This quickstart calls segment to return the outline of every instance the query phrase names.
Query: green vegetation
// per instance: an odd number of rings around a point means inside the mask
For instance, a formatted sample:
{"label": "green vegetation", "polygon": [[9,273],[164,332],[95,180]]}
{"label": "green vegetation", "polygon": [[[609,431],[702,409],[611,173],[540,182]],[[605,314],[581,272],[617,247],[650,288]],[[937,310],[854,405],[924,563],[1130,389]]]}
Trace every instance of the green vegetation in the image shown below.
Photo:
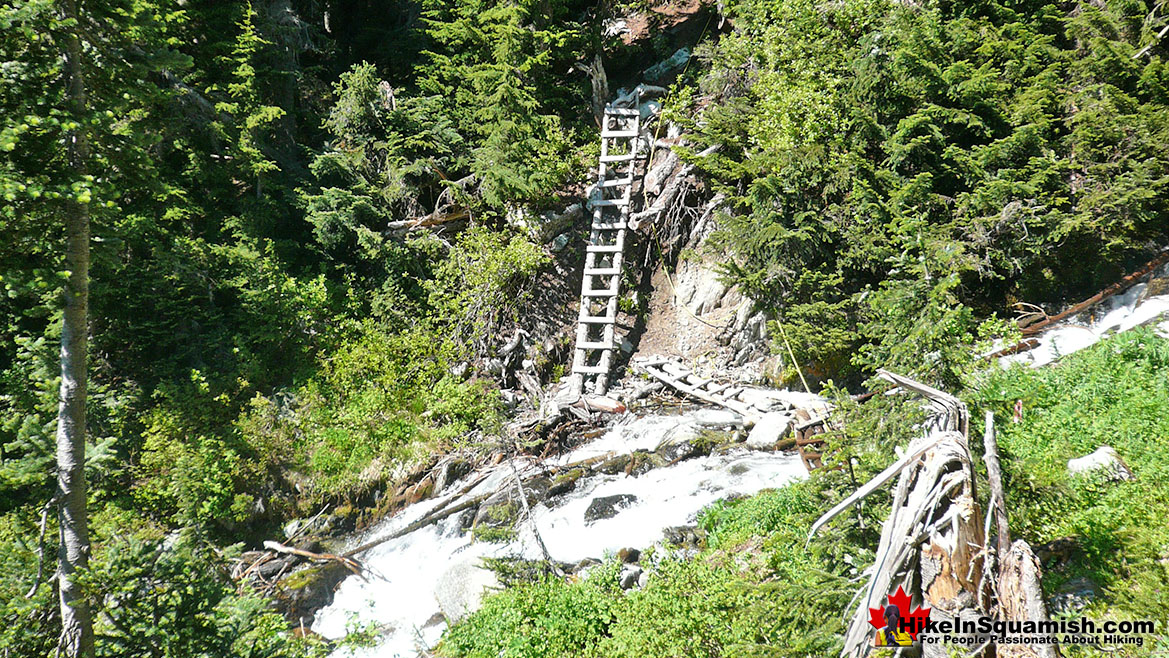
{"label": "green vegetation", "polygon": [[[623,593],[617,585],[618,564],[612,560],[577,583],[547,580],[518,585],[489,599],[483,609],[449,631],[439,651],[449,657],[674,656],[825,656],[838,654],[844,626],[843,613],[859,583],[850,580],[873,561],[880,525],[888,511],[887,497],[875,495],[858,511],[840,516],[805,547],[808,528],[822,512],[854,489],[844,470],[820,469],[805,481],[736,501],[716,503],[701,514],[700,525],[708,532],[705,548],[693,560],[674,557],[643,558],[643,564],[653,564],[647,587]],[[1169,647],[1164,614],[1169,583],[1169,536],[1162,521],[1169,513],[1169,419],[1169,341],[1148,330],[1134,330],[1043,370],[1015,369],[990,372],[964,394],[976,418],[983,409],[996,411],[1012,533],[1036,545],[1071,536],[1081,548],[1065,559],[1048,563],[1043,586],[1050,595],[1071,577],[1088,576],[1101,587],[1101,597],[1084,611],[1092,619],[1154,619],[1160,636],[1147,638],[1144,647],[1122,647],[1114,656],[1153,656]],[[862,406],[846,406],[847,448],[828,457],[829,468],[855,456],[857,481],[863,481],[888,464],[893,448],[915,434],[915,402],[879,397]],[[1106,444],[1115,447],[1135,472],[1133,481],[1105,483],[1098,477],[1069,478],[1066,462]],[[1015,399],[1025,402],[1024,421],[1009,423]],[[1065,656],[1095,655],[1093,648],[1071,648]]]}
{"label": "green vegetation", "polygon": [[[1154,39],[1147,2],[1064,3],[1003,1],[900,3],[877,0],[828,4],[811,0],[739,0],[726,7],[737,31],[705,50],[708,71],[698,76],[672,117],[692,124],[702,142],[723,147],[699,163],[728,197],[721,241],[735,258],[725,266],[728,277],[742,285],[783,323],[806,369],[821,376],[856,382],[880,365],[955,387],[980,322],[993,314],[1010,315],[1015,301],[1041,304],[1085,297],[1146,260],[1168,239],[1166,193],[1169,68],[1163,56],[1133,55]],[[712,96],[716,100],[695,123],[689,107]]]}
{"label": "green vegetation", "polygon": [[[576,200],[597,151],[588,63],[605,61],[614,91],[693,37],[696,56],[672,87],[665,113],[685,130],[704,194],[725,194],[715,246],[726,271],[779,326],[813,382],[859,384],[880,364],[930,379],[1001,413],[1015,397],[1030,405],[1024,423],[1003,428],[1018,531],[1035,542],[1075,534],[1083,552],[1051,575],[1051,584],[1087,574],[1107,589],[1099,615],[1165,609],[1164,536],[1141,512],[1163,509],[1164,341],[1142,332],[1043,373],[1005,372],[970,385],[972,343],[1004,334],[1015,301],[1054,306],[1090,294],[1169,242],[1169,84],[1161,5],[1151,2],[731,0],[703,5],[701,36],[662,30],[631,46],[608,32],[608,20],[661,3],[566,0],[249,0],[15,0],[0,11],[0,655],[48,656],[60,632],[53,559],[62,527],[53,509],[68,217],[87,216],[91,232],[86,473],[93,560],[78,582],[92,604],[99,656],[310,656],[322,653],[224,574],[235,543],[274,537],[284,522],[334,504],[357,516],[409,467],[498,434],[505,409],[493,379],[468,366],[532,306],[537,278],[556,283],[547,251],[507,221]],[[608,565],[582,584],[542,581],[510,589],[446,638],[449,655],[822,655],[834,651],[839,609],[850,596],[845,556],[863,563],[879,510],[870,505],[804,551],[799,538],[816,512],[854,486],[846,470],[820,474],[809,483],[708,510],[709,548],[693,562],[663,558],[648,589],[618,597]],[[847,414],[857,479],[876,471],[910,431],[914,407],[883,399]],[[1115,485],[1061,478],[1065,459],[1107,441],[1139,471],[1137,481]],[[404,230],[421,219],[451,221],[439,232]],[[559,378],[564,368],[548,350],[537,366]],[[640,295],[620,300],[625,311],[647,313]]]}
{"label": "green vegetation", "polygon": [[[281,522],[332,505],[372,499],[397,469],[476,442],[500,427],[500,401],[492,381],[453,367],[487,348],[487,338],[527,304],[532,279],[548,264],[543,249],[505,227],[501,219],[515,203],[549,203],[581,168],[573,156],[588,112],[587,77],[570,69],[591,47],[580,3],[418,2],[389,0],[365,7],[379,20],[353,14],[343,3],[257,2],[187,3],[164,0],[78,1],[78,21],[62,18],[63,3],[35,0],[0,7],[0,286],[0,601],[0,654],[47,656],[59,632],[53,581],[58,517],[48,514],[45,570],[35,591],[40,512],[53,495],[61,292],[65,283],[63,211],[81,205],[88,209],[92,231],[87,468],[93,535],[92,579],[88,583],[101,655],[308,655],[319,649],[284,640],[288,627],[221,574],[227,557],[215,545],[274,536]],[[389,225],[429,214],[439,204],[469,215],[471,227],[452,239],[397,234]],[[87,105],[80,114],[70,102],[61,45],[79,34]],[[80,130],[88,136],[92,151],[81,176],[63,146]],[[158,593],[141,611],[126,601],[136,591]],[[191,536],[180,548],[158,543],[179,529]]]}
{"label": "green vegetation", "polygon": [[[1048,572],[1044,585],[1054,590],[1067,579],[1086,576],[1104,588],[1104,600],[1092,610],[1101,617],[1165,619],[1169,580],[1169,531],[1161,521],[1169,515],[1169,378],[1169,341],[1144,328],[1123,334],[1083,354],[1069,357],[1056,367],[1032,372],[1019,369],[995,373],[979,384],[972,398],[979,405],[997,412],[1004,476],[1011,502],[1010,515],[1012,531],[1035,545],[1073,536],[1077,545],[1067,562]],[[1114,448],[1135,474],[1131,481],[1113,483],[1096,476],[1067,477],[1067,460],[1090,453],[1104,444]],[[1017,424],[1008,422],[1015,399],[1024,402],[1023,420]]]}

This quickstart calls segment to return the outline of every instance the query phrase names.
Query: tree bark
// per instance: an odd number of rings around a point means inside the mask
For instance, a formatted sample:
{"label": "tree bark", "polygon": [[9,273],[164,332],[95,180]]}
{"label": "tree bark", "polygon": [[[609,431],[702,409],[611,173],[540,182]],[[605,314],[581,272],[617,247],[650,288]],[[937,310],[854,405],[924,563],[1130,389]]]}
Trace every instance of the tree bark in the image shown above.
{"label": "tree bark", "polygon": [[[1041,569],[1039,561],[1027,543],[1017,539],[1006,553],[1000,556],[1001,564],[998,588],[1001,617],[1008,621],[1047,621],[1048,617],[1041,584]],[[1059,658],[1060,653],[1056,645],[1005,645],[998,647],[998,658]]]}
{"label": "tree bark", "polygon": [[[90,549],[86,505],[85,459],[88,329],[88,306],[90,218],[87,205],[71,197],[65,204],[66,264],[69,275],[65,286],[60,355],[61,378],[57,430],[57,492],[60,534],[58,583],[62,626],[58,653],[71,658],[91,658],[94,654],[94,641],[90,606],[75,579],[77,572],[87,567]],[[76,0],[64,0],[61,5],[64,19],[69,22],[64,37],[67,83],[67,102],[71,113],[81,126],[66,134],[67,159],[71,172],[81,181],[87,173],[89,147],[85,124],[87,101],[81,62],[81,44],[77,32],[78,9]]]}
{"label": "tree bark", "polygon": [[984,460],[986,464],[992,500],[997,502],[991,511],[994,515],[997,531],[997,555],[1000,562],[1000,574],[1002,562],[1010,549],[1011,544],[1008,521],[1006,513],[1006,505],[996,438],[993,412],[988,410],[985,414],[984,449]]}

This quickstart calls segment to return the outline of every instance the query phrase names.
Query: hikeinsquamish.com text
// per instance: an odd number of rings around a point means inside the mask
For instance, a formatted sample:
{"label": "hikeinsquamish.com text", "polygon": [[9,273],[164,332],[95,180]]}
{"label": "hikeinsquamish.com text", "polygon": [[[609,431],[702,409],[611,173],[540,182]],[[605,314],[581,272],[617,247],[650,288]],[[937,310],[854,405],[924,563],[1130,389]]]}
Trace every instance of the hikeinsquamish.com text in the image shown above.
{"label": "hikeinsquamish.com text", "polygon": [[974,646],[990,643],[1005,645],[1041,645],[1052,644],[1075,645],[1125,645],[1144,646],[1145,636],[1155,633],[1155,623],[1151,620],[1110,620],[1098,622],[1087,618],[1035,621],[1003,621],[983,616],[977,619],[928,621],[920,631],[919,640],[923,643]]}

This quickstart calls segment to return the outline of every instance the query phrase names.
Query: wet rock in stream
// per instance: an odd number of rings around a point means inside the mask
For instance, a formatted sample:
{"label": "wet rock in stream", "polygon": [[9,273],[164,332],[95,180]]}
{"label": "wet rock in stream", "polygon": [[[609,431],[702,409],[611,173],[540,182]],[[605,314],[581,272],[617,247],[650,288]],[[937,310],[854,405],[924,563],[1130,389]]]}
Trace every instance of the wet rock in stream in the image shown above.
{"label": "wet rock in stream", "polygon": [[434,595],[440,609],[450,623],[461,620],[479,608],[486,593],[500,588],[501,584],[495,573],[472,561],[466,561],[455,564],[445,571],[436,584]]}
{"label": "wet rock in stream", "polygon": [[590,503],[584,514],[585,525],[601,520],[615,517],[620,511],[632,505],[639,499],[635,496],[627,493],[595,498]]}
{"label": "wet rock in stream", "polygon": [[311,625],[318,610],[329,605],[333,602],[336,587],[352,573],[342,564],[335,562],[328,562],[323,564],[307,567],[282,578],[278,584],[278,593],[275,599],[277,609],[291,622],[298,624]]}
{"label": "wet rock in stream", "polygon": [[628,565],[621,572],[619,578],[619,585],[622,590],[628,590],[638,586],[639,581],[644,572],[640,567]]}

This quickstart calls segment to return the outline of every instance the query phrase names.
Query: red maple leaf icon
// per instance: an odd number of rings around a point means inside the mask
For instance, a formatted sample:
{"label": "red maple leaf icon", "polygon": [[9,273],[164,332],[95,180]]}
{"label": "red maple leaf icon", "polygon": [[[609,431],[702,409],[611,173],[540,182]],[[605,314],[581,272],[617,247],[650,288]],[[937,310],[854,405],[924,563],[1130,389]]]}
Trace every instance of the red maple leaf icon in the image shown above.
{"label": "red maple leaf icon", "polygon": [[[899,612],[901,630],[908,632],[913,640],[917,640],[919,634],[924,628],[930,617],[930,609],[919,607],[911,611],[911,600],[900,585],[895,593],[887,597],[889,604],[895,605]],[[869,623],[878,630],[886,626],[886,620],[884,614],[884,606],[876,608],[869,608],[870,616]]]}

